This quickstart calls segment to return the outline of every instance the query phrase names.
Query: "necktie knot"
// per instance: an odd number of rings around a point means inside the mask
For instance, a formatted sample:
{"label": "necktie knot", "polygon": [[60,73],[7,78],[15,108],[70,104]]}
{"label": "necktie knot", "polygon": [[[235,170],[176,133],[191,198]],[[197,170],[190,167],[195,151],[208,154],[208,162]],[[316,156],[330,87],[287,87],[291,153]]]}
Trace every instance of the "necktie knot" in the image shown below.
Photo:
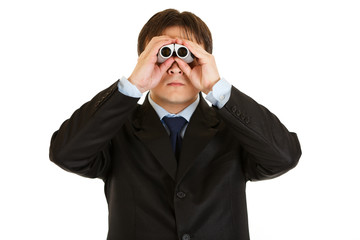
{"label": "necktie knot", "polygon": [[163,117],[163,119],[164,122],[167,126],[171,134],[175,134],[180,133],[180,132],[187,122],[187,121],[185,118],[181,117],[166,117],[167,116]]}

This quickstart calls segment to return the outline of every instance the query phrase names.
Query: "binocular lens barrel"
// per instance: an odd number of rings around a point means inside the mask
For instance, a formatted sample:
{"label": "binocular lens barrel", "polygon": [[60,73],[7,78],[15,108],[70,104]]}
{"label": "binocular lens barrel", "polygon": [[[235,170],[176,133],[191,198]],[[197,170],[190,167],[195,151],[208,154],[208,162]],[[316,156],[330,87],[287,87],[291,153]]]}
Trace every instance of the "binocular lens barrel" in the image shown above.
{"label": "binocular lens barrel", "polygon": [[188,53],[188,49],[184,47],[180,47],[177,52],[178,56],[181,57],[186,57]]}
{"label": "binocular lens barrel", "polygon": [[188,63],[192,62],[194,58],[194,56],[185,46],[178,44],[171,44],[163,46],[159,51],[158,56],[158,63],[161,63],[165,61],[173,55],[178,57]]}
{"label": "binocular lens barrel", "polygon": [[172,52],[172,50],[168,47],[163,47],[161,50],[161,55],[164,57],[170,57]]}

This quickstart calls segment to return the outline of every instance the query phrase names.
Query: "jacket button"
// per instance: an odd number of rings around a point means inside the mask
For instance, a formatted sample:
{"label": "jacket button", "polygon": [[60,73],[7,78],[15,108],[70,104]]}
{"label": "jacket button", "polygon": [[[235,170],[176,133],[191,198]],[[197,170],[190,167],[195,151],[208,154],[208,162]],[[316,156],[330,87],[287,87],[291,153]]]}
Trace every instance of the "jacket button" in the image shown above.
{"label": "jacket button", "polygon": [[182,240],[190,240],[191,238],[189,234],[185,234],[182,236]]}
{"label": "jacket button", "polygon": [[178,198],[182,199],[186,197],[186,194],[185,193],[180,191],[181,192],[177,192],[177,194],[176,194]]}
{"label": "jacket button", "polygon": [[233,113],[236,113],[237,109],[236,105],[235,107],[234,105],[231,110],[232,110]]}

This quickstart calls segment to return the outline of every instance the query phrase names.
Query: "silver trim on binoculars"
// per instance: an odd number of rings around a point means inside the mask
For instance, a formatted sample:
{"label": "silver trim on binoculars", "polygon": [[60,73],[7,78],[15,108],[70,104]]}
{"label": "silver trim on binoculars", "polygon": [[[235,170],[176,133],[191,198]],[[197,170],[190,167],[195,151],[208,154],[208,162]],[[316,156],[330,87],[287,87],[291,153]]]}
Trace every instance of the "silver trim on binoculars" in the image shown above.
{"label": "silver trim on binoculars", "polygon": [[158,55],[158,63],[162,63],[164,62],[174,54],[174,50],[175,52],[177,57],[181,58],[183,60],[187,63],[191,63],[194,59],[194,57],[192,53],[188,50],[188,48],[183,45],[177,44],[168,44],[170,45],[166,45],[161,48],[160,49]]}

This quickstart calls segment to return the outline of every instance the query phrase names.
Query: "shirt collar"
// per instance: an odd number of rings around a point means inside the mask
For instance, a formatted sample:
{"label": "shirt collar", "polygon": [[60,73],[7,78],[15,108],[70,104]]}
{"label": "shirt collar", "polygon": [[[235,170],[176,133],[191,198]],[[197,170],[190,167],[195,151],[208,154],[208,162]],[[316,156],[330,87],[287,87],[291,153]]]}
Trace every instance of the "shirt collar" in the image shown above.
{"label": "shirt collar", "polygon": [[160,120],[165,116],[174,117],[179,116],[183,117],[189,122],[191,117],[199,103],[200,100],[198,95],[196,99],[196,100],[182,111],[180,113],[176,114],[172,114],[167,111],[156,103],[151,99],[150,94],[148,94],[148,98],[149,102],[156,112],[160,119]]}

